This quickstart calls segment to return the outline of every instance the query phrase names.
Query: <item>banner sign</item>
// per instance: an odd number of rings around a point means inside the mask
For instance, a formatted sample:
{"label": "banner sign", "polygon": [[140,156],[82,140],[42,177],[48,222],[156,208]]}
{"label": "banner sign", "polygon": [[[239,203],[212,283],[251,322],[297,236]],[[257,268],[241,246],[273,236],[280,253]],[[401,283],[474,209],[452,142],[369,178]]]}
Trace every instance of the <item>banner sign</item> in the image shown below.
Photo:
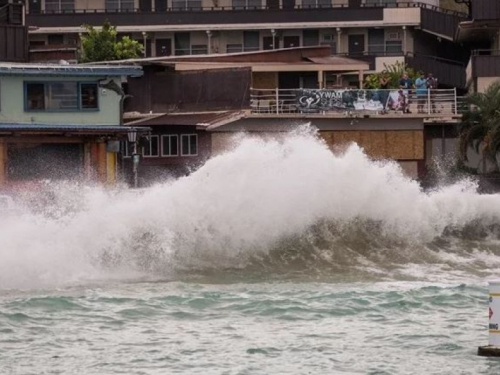
{"label": "banner sign", "polygon": [[302,112],[344,111],[376,111],[403,110],[408,101],[408,90],[339,90],[317,89],[305,89],[297,92],[296,99],[296,107]]}

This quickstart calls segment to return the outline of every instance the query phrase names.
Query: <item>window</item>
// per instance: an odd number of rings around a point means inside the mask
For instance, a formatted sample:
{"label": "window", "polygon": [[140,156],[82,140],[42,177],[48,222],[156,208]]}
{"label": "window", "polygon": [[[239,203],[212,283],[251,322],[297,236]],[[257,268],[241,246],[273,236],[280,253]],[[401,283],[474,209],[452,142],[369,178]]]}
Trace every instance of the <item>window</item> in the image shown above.
{"label": "window", "polygon": [[190,41],[190,34],[188,33],[175,33],[174,39],[175,49],[175,55],[189,55],[191,54]]}
{"label": "window", "polygon": [[105,9],[108,11],[133,11],[134,9],[134,0],[105,0]]}
{"label": "window", "polygon": [[381,54],[383,55],[385,51],[384,40],[385,42],[385,31],[382,29],[369,29],[368,32],[368,53],[376,55],[377,54]]}
{"label": "window", "polygon": [[149,140],[147,140],[144,147],[143,148],[143,156],[146,157],[158,157],[159,155],[159,136],[157,135],[153,135],[149,137]]}
{"label": "window", "polygon": [[302,7],[305,8],[315,8],[319,7],[319,8],[323,7],[325,8],[333,6],[331,0],[302,0]]}
{"label": "window", "polygon": [[46,0],[45,3],[45,11],[49,13],[52,12],[62,12],[62,13],[66,12],[70,12],[74,11],[75,7],[74,0]]}
{"label": "window", "polygon": [[401,53],[402,51],[402,41],[386,41],[386,52],[389,53]]}
{"label": "window", "polygon": [[238,9],[256,8],[258,9],[262,8],[262,4],[261,0],[232,0],[232,4],[233,8]]}
{"label": "window", "polygon": [[202,9],[202,4],[201,0],[172,0],[172,8],[175,10],[185,10],[198,9]]}
{"label": "window", "polygon": [[243,47],[245,52],[254,51],[258,51],[260,48],[260,41],[259,32],[257,31],[244,31],[243,34]]}
{"label": "window", "polygon": [[376,6],[386,6],[390,4],[396,4],[397,2],[397,0],[365,0],[365,4],[367,5]]}
{"label": "window", "polygon": [[48,44],[51,45],[59,45],[64,44],[64,35],[62,34],[49,34],[48,37]]}
{"label": "window", "polygon": [[241,44],[227,44],[226,47],[226,52],[229,53],[236,53],[243,52],[243,45]]}
{"label": "window", "polygon": [[178,156],[178,136],[176,135],[162,135],[162,156],[167,157],[174,156]]}
{"label": "window", "polygon": [[311,30],[305,29],[307,30],[303,30],[303,46],[315,46],[319,45],[319,31],[317,30]]}
{"label": "window", "polygon": [[195,55],[206,54],[208,53],[208,49],[207,45],[192,45],[191,48],[191,54]]}
{"label": "window", "polygon": [[126,141],[121,141],[121,149],[122,157],[125,158],[131,157],[133,153],[133,143]]}
{"label": "window", "polygon": [[25,98],[25,108],[29,111],[74,111],[92,109],[98,109],[98,89],[97,84],[93,83],[63,82],[46,82],[42,83],[26,83]]}
{"label": "window", "polygon": [[83,84],[83,82],[80,86],[81,98],[80,96],[81,101],[80,104],[82,109],[98,109],[98,92],[96,84]]}
{"label": "window", "polygon": [[195,134],[185,134],[181,135],[181,155],[184,156],[196,156],[197,154],[197,135]]}

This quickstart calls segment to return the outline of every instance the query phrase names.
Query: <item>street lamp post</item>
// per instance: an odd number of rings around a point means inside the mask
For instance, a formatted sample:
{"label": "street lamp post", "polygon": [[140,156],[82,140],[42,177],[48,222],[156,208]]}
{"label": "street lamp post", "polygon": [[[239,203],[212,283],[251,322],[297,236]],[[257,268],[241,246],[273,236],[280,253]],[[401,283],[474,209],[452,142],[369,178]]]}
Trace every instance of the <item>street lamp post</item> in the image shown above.
{"label": "street lamp post", "polygon": [[137,130],[135,129],[130,130],[127,135],[128,137],[128,142],[133,144],[132,159],[133,182],[133,187],[136,188],[138,187],[138,167],[140,159],[140,155],[137,152]]}

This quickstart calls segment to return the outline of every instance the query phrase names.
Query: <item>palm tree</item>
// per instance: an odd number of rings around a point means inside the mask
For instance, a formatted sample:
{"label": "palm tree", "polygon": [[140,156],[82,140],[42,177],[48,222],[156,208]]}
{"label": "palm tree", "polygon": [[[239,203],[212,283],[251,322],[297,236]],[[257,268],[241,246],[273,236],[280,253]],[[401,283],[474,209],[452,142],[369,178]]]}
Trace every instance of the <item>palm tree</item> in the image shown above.
{"label": "palm tree", "polygon": [[469,108],[463,115],[459,130],[460,150],[460,154],[463,161],[467,161],[467,151],[470,147],[482,155],[484,166],[489,160],[498,171],[497,155],[500,151],[500,81],[490,85],[484,93],[473,93],[468,95],[466,99]]}

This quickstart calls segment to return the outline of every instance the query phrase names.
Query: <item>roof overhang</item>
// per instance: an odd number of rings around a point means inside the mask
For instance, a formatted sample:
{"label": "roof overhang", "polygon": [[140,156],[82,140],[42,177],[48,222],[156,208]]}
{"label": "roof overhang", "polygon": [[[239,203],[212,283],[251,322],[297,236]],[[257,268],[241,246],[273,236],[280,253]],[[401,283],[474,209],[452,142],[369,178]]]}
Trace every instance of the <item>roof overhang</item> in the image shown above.
{"label": "roof overhang", "polygon": [[490,40],[495,37],[498,32],[500,28],[500,20],[494,20],[492,21],[469,21],[461,22],[458,27],[457,31],[456,40],[459,42],[465,42],[485,40]]}
{"label": "roof overhang", "polygon": [[[147,25],[139,26],[131,25],[117,26],[117,31],[131,33],[135,32],[139,33],[144,32],[164,32],[197,31],[218,30],[216,31],[229,30],[252,30],[273,29],[277,30],[292,29],[343,28],[389,27],[414,26],[419,26],[419,22],[397,21],[389,22],[381,20],[377,21],[370,21],[340,22],[300,22],[278,23],[219,24],[215,25],[200,24],[178,25],[167,24],[157,25]],[[30,27],[29,32],[31,34],[64,33],[78,33],[85,32],[85,28],[78,26],[70,26],[68,27]]]}
{"label": "roof overhang", "polygon": [[208,70],[230,68],[241,68],[246,67],[251,68],[252,72],[279,72],[330,71],[346,71],[369,70],[369,64],[360,61],[359,64],[326,64],[304,63],[223,63],[181,62],[178,63],[171,63],[177,71]]}
{"label": "roof overhang", "polygon": [[124,135],[130,132],[147,133],[152,129],[145,127],[119,126],[97,125],[61,125],[39,124],[25,124],[3,123],[0,126],[0,135],[20,134],[33,135],[71,135],[110,136]]}
{"label": "roof overhang", "polygon": [[143,75],[143,71],[141,66],[129,65],[93,65],[71,64],[36,64],[0,63],[0,75],[31,76],[49,76],[94,77],[119,77],[128,76],[139,77]]}

